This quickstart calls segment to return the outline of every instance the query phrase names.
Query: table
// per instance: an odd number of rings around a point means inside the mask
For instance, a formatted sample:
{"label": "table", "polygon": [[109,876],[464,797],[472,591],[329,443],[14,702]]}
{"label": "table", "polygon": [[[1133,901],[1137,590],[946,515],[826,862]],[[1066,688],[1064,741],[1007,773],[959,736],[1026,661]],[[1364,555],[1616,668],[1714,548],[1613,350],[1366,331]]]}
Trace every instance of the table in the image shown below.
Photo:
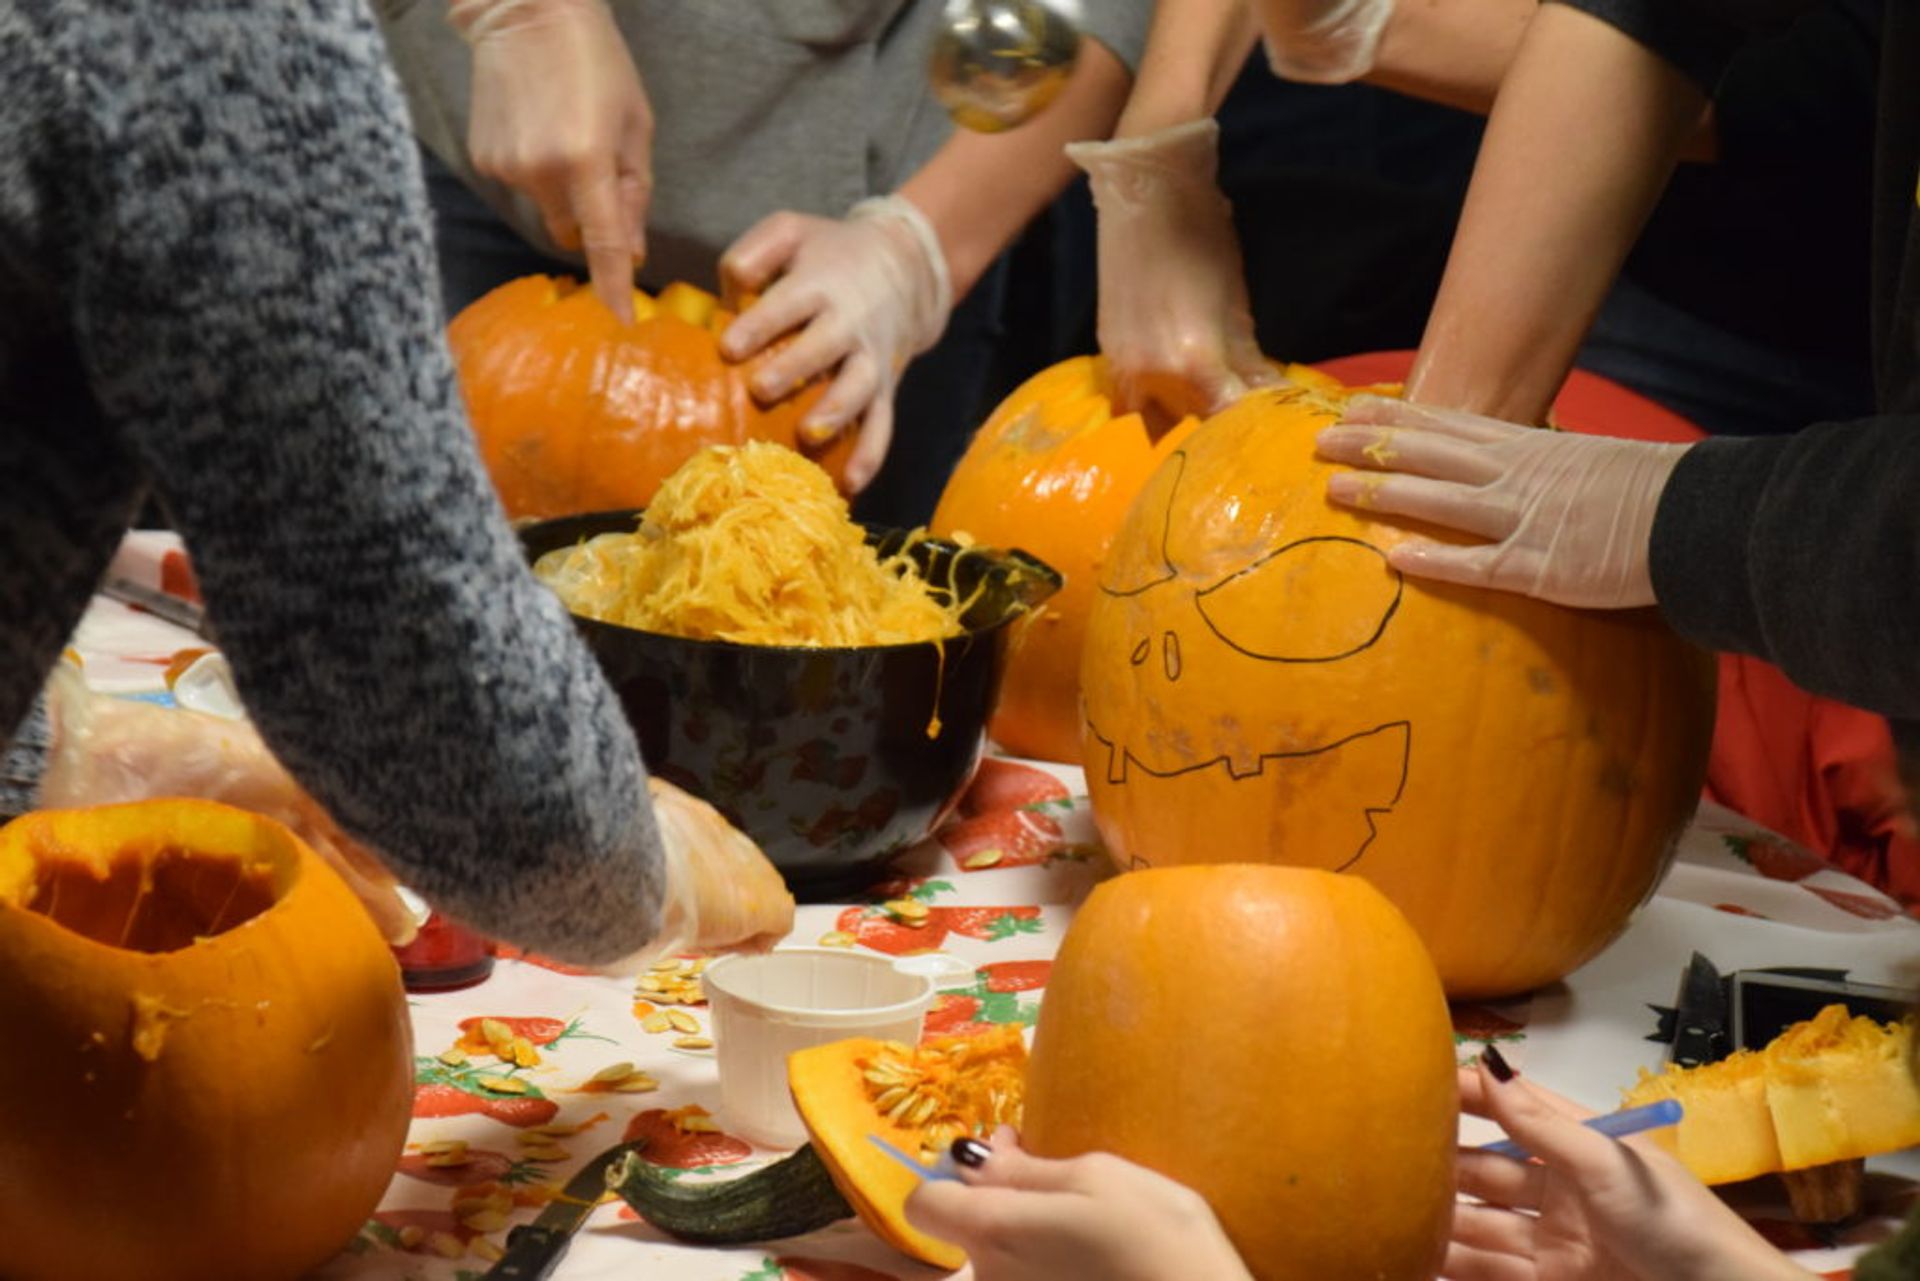
{"label": "table", "polygon": [[[725,1133],[711,1051],[675,1047],[682,1029],[647,1030],[646,1015],[672,1009],[706,1029],[705,1007],[636,1003],[633,983],[574,973],[531,959],[506,957],[483,985],[411,998],[421,1083],[408,1151],[378,1212],[350,1249],[314,1275],[327,1281],[476,1281],[512,1224],[531,1218],[543,1187],[558,1184],[589,1156],[635,1128],[694,1172],[747,1167],[775,1156]],[[1613,1107],[1639,1067],[1661,1062],[1649,1003],[1671,1003],[1684,962],[1697,949],[1724,969],[1787,964],[1843,967],[1865,982],[1910,982],[1920,930],[1891,900],[1727,810],[1705,804],[1683,839],[1674,869],[1615,946],[1567,980],[1521,1000],[1456,1007],[1456,1031],[1463,1062],[1491,1038],[1529,1077],[1600,1110]],[[974,980],[945,991],[929,1016],[930,1032],[1036,1019],[1051,959],[1083,895],[1106,873],[1076,768],[995,758],[988,760],[954,823],[898,862],[899,880],[878,888],[871,902],[802,906],[791,941],[899,952],[937,947],[976,967]],[[751,1248],[696,1248],[674,1244],[616,1203],[596,1210],[556,1274],[565,1281],[652,1277],[675,1281],[905,1281],[942,1275],[891,1252],[851,1219],[800,1239]],[[205,642],[148,614],[99,598],[73,638],[96,689],[164,700],[163,670],[176,651]],[[1841,1277],[1854,1254],[1891,1230],[1891,1217],[1871,1219],[1825,1249],[1798,1231],[1765,1183],[1735,1190],[1734,1203],[1812,1269]],[[538,1060],[513,1072],[535,1088],[510,1105],[471,1083],[477,1065],[499,1072],[474,1021],[495,1019]],[[1920,1153],[1872,1161],[1875,1205],[1896,1214],[1920,1193]],[[115,572],[158,586],[172,543],[168,535],[133,534],[115,562]],[[596,1072],[627,1062],[659,1082],[646,1094],[581,1089]],[[930,905],[926,925],[907,926],[878,903],[907,894]],[[467,1143],[465,1164],[429,1163],[425,1144]],[[580,1133],[533,1144],[535,1124],[582,1124]],[[1467,1118],[1462,1139],[1475,1143],[1494,1136],[1487,1124]],[[437,1057],[463,1041],[471,1056],[464,1066]]]}

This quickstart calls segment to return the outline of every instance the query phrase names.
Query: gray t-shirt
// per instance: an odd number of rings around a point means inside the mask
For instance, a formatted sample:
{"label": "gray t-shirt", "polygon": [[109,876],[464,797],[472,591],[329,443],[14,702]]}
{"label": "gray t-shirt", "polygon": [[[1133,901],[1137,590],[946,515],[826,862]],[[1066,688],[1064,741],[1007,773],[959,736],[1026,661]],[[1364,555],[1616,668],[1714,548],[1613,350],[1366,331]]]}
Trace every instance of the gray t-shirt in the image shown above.
{"label": "gray t-shirt", "polygon": [[398,876],[445,909],[493,936],[583,962],[610,960],[646,944],[657,930],[662,862],[637,745],[610,690],[558,602],[529,574],[484,472],[462,412],[444,339],[419,160],[376,26],[358,0],[181,0],[135,6],[98,0],[17,0],[0,7],[0,436],[0,740],[39,737],[23,720],[148,486],[162,494],[194,558],[213,624],[265,741],[347,830],[377,848]]}
{"label": "gray t-shirt", "polygon": [[[951,133],[950,119],[928,90],[926,67],[944,0],[609,0],[626,39],[655,114],[654,179],[645,280],[653,287],[677,278],[711,286],[724,248],[762,217],[781,208],[837,218],[861,199],[893,191],[928,159]],[[445,0],[375,0],[420,140],[530,243],[559,259],[578,260],[552,245],[531,202],[502,185],[474,175],[467,151],[471,53],[447,21]],[[1152,0],[1083,0],[1081,27],[1132,68],[1141,54],[1152,12]]]}

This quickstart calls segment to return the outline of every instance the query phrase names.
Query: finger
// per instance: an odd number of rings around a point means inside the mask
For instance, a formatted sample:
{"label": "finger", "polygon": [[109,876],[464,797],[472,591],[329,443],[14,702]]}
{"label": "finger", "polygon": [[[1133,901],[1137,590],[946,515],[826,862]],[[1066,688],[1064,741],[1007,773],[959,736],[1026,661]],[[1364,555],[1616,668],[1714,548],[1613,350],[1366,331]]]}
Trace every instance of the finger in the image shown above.
{"label": "finger", "polygon": [[1421,477],[1360,472],[1341,472],[1329,477],[1327,493],[1334,502],[1367,512],[1404,516],[1490,539],[1504,539],[1517,528],[1521,517],[1509,499],[1486,488]]}
{"label": "finger", "polygon": [[1536,1250],[1539,1220],[1532,1215],[1497,1207],[1462,1203],[1456,1205],[1450,1238],[1459,1244],[1482,1251],[1531,1258]]}
{"label": "finger", "polygon": [[1542,1204],[1548,1173],[1545,1166],[1534,1162],[1519,1162],[1502,1155],[1463,1148],[1457,1155],[1456,1185],[1459,1192],[1492,1205],[1524,1210],[1538,1210]]}
{"label": "finger", "polygon": [[853,452],[849,458],[844,472],[849,493],[858,493],[868,485],[878,473],[889,451],[893,432],[893,407],[890,389],[873,400],[863,423]]}
{"label": "finger", "polygon": [[[808,325],[829,306],[829,300],[817,290],[805,288],[790,278],[784,278],[737,315],[720,339],[722,355],[732,361],[747,360],[793,329]],[[766,373],[767,366],[788,353],[784,350],[773,354],[754,373],[755,395],[762,395],[761,385],[775,386]],[[798,363],[789,360],[779,371],[780,388],[763,394],[769,400],[783,393],[797,378],[790,372]],[[845,351],[844,341],[838,352],[824,362],[798,376],[806,377],[838,359]]]}
{"label": "finger", "polygon": [[1322,430],[1316,438],[1317,453],[1328,459],[1349,464],[1478,486],[1489,484],[1504,474],[1506,466],[1481,445],[1422,429],[1336,425]]}
{"label": "finger", "polygon": [[844,360],[831,386],[807,413],[801,424],[802,437],[810,444],[820,444],[832,438],[872,406],[882,391],[879,364],[872,355],[863,351],[856,351]]}
{"label": "finger", "polygon": [[1617,1179],[1628,1157],[1627,1150],[1613,1140],[1588,1129],[1573,1118],[1562,1114],[1526,1081],[1517,1078],[1503,1083],[1489,1079],[1485,1088],[1488,1113],[1504,1130],[1543,1163],[1578,1183]]}
{"label": "finger", "polygon": [[784,326],[768,337],[804,325],[791,342],[768,354],[754,370],[749,381],[754,395],[764,402],[776,401],[810,378],[820,375],[844,361],[855,349],[854,337],[839,315],[832,311],[830,301],[812,290],[794,287],[791,280],[783,280],[728,328],[728,337],[743,327],[766,323]]}
{"label": "finger", "polygon": [[651,164],[652,122],[644,112],[636,111],[624,132],[616,161],[621,205],[624,224],[629,230],[634,271],[645,265],[647,247],[647,221],[650,211],[653,182]]}
{"label": "finger", "polygon": [[575,177],[568,192],[580,226],[581,240],[594,290],[603,303],[624,323],[633,322],[633,257],[631,225],[619,180],[610,165]]}
{"label": "finger", "polygon": [[1443,1281],[1539,1281],[1540,1273],[1533,1260],[1480,1249],[1455,1242],[1449,1244],[1440,1275]]}
{"label": "finger", "polygon": [[783,211],[768,215],[737,239],[723,254],[719,268],[723,294],[731,304],[737,302],[742,294],[761,290],[790,263],[805,238],[806,221],[794,213]]}
{"label": "finger", "polygon": [[1341,419],[1344,424],[1422,428],[1474,442],[1493,443],[1531,429],[1472,414],[1371,394],[1354,396]]}

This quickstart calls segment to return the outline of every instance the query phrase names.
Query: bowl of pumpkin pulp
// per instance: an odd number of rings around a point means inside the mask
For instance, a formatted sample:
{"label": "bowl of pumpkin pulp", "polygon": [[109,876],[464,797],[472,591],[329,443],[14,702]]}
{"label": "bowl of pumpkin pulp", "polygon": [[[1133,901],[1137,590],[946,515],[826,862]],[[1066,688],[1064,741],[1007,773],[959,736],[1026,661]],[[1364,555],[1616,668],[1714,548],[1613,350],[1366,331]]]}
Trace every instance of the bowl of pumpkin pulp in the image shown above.
{"label": "bowl of pumpkin pulp", "polygon": [[560,517],[525,526],[518,533],[538,576],[560,595],[623,705],[649,770],[711,803],[759,845],[800,898],[835,898],[872,880],[887,856],[927,836],[955,802],[978,762],[1003,669],[1006,634],[1060,587],[1059,575],[1036,559],[909,531],[854,525],[831,481],[813,464],[781,446],[757,442],[704,449],[665,481],[647,508]]}

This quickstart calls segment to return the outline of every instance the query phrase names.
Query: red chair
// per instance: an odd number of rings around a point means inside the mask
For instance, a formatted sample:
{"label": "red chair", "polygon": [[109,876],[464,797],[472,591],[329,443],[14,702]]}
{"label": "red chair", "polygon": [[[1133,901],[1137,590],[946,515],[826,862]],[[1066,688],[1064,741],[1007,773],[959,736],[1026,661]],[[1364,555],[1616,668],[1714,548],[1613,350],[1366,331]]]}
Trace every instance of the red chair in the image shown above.
{"label": "red chair", "polygon": [[[1722,654],[1719,659],[1719,702],[1705,795],[1818,853],[1842,869],[1882,889],[1909,906],[1920,905],[1920,838],[1899,780],[1890,729],[1883,717],[1800,690],[1775,666],[1749,656]],[[1554,421],[1569,430],[1651,441],[1687,443],[1705,434],[1684,418],[1603,377],[1575,369],[1553,404]],[[1322,362],[1317,367],[1351,385],[1403,382],[1415,355],[1410,350],[1360,354]]]}

